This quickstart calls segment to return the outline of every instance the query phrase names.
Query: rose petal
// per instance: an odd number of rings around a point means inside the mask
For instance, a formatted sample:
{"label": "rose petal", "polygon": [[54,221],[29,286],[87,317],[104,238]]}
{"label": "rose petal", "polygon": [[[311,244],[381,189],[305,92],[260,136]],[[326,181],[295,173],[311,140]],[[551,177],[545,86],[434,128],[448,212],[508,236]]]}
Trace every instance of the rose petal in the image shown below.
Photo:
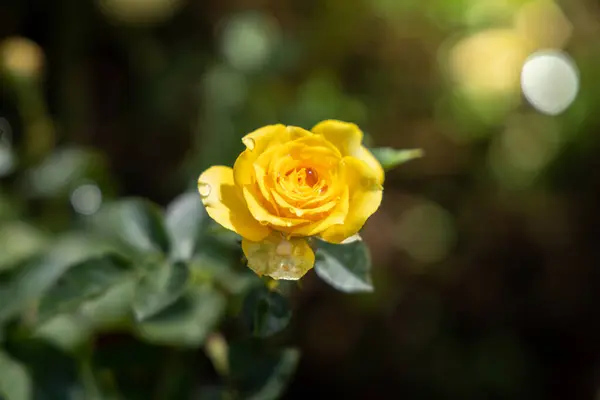
{"label": "rose petal", "polygon": [[284,230],[292,236],[312,236],[317,235],[333,226],[344,223],[347,219],[347,216],[350,211],[349,208],[349,191],[347,187],[344,187],[340,197],[336,199],[337,203],[335,208],[325,217],[315,222],[310,223],[306,225],[298,226],[292,229]]}
{"label": "rose petal", "polygon": [[335,120],[326,120],[317,124],[312,130],[312,132],[322,135],[339,149],[339,150],[343,156],[354,155],[360,148],[363,138],[363,133],[356,124]]}
{"label": "rose petal", "polygon": [[336,206],[336,201],[330,201],[312,208],[304,207],[299,207],[289,202],[285,199],[277,192],[271,192],[276,204],[280,210],[285,210],[290,213],[297,217],[301,217],[304,215],[310,216],[316,214],[321,214],[331,210]]}
{"label": "rose petal", "polygon": [[251,185],[248,185],[243,187],[242,191],[250,212],[255,220],[259,221],[264,224],[268,224],[272,226],[277,230],[281,230],[310,222],[309,220],[279,216],[274,213],[273,210],[269,210],[262,202],[262,196],[259,190]]}
{"label": "rose petal", "polygon": [[254,183],[254,173],[252,165],[257,158],[267,150],[277,144],[287,142],[290,136],[289,132],[283,124],[271,125],[260,128],[244,136],[241,140],[247,148],[237,158],[233,168],[235,183],[240,186]]}
{"label": "rose petal", "polygon": [[363,161],[352,157],[345,157],[343,160],[343,166],[344,180],[348,183],[350,192],[349,210],[345,220],[341,224],[331,226],[320,234],[321,237],[328,242],[336,243],[340,243],[349,237],[357,233],[363,226],[367,220],[380,206],[382,199],[382,188],[379,182],[376,172]]}
{"label": "rose petal", "polygon": [[277,124],[275,125],[269,125],[258,129],[246,135],[242,139],[242,141],[248,150],[255,152],[256,154],[260,154],[267,148],[268,148],[271,142],[277,141],[285,136],[287,137],[287,131],[285,126],[281,124]]}
{"label": "rose petal", "polygon": [[343,156],[353,156],[365,162],[369,167],[373,169],[379,183],[383,185],[384,179],[384,171],[381,165],[366,147],[362,145],[364,134],[356,124],[334,120],[326,120],[316,125],[312,130],[314,133],[322,135],[339,149]]}
{"label": "rose petal", "polygon": [[234,185],[233,172],[231,168],[223,166],[213,166],[202,173],[198,180],[198,189],[203,203],[209,216],[218,223],[224,227],[237,233],[243,237],[255,241],[260,241],[270,234],[269,228],[260,224],[251,214],[246,203],[240,193],[239,188]]}
{"label": "rose petal", "polygon": [[373,171],[376,179],[379,184],[383,184],[385,176],[383,168],[379,162],[369,150],[362,145],[360,148],[353,156],[365,162]]}
{"label": "rose petal", "polygon": [[265,240],[260,242],[254,242],[244,239],[242,242],[242,249],[248,261],[248,265],[258,276],[267,275],[274,279],[293,280],[298,280],[303,276],[314,266],[315,256],[312,250],[305,239],[293,238],[288,240],[281,236],[274,234]]}

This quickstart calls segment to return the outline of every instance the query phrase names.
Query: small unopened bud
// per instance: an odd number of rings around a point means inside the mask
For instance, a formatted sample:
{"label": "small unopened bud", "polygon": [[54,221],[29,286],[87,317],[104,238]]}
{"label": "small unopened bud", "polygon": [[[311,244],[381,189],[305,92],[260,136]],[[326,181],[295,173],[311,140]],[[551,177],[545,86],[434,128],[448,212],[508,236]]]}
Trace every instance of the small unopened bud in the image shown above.
{"label": "small unopened bud", "polygon": [[217,333],[212,333],[207,339],[205,344],[205,348],[208,356],[211,360],[217,372],[223,376],[227,375],[229,371],[228,352],[228,345],[225,338],[221,334]]}

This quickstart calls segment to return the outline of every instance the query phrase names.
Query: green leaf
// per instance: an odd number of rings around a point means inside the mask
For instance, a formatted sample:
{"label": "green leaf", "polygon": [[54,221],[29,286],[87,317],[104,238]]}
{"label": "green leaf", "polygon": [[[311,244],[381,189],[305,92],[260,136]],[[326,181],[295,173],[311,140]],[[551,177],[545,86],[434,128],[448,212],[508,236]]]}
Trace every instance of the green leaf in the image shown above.
{"label": "green leaf", "polygon": [[0,322],[5,321],[19,313],[39,299],[54,286],[61,276],[73,266],[87,259],[98,256],[103,253],[104,249],[98,247],[84,239],[75,237],[66,237],[59,240],[43,254],[27,260],[15,273],[14,277],[0,289]]}
{"label": "green leaf", "polygon": [[87,359],[82,362],[81,373],[82,384],[85,393],[84,398],[87,400],[116,400],[122,398],[115,393],[112,387],[108,388],[102,387],[96,376],[93,366],[90,359]]}
{"label": "green leaf", "polygon": [[83,344],[93,336],[94,330],[87,321],[75,313],[71,314],[61,314],[42,322],[36,329],[32,336],[35,339],[43,340],[67,352],[71,352],[75,351]]}
{"label": "green leaf", "polygon": [[78,311],[78,315],[83,319],[91,326],[97,328],[103,328],[117,324],[124,319],[129,319],[131,315],[131,310],[137,284],[136,280],[132,277],[121,281],[101,296],[95,299],[85,302]]}
{"label": "green leaf", "polygon": [[248,294],[245,300],[243,308],[243,313],[247,324],[255,336],[260,337],[267,337],[282,331],[288,325],[291,318],[291,311],[289,305],[288,300],[279,293],[267,290],[263,285]]}
{"label": "green leaf", "polygon": [[83,389],[78,371],[78,365],[76,360],[68,354],[50,345],[39,340],[25,339],[10,344],[7,348],[13,358],[18,361],[27,366],[30,375],[33,382],[32,387],[33,394],[31,398],[44,400],[57,399],[68,399],[83,398]]}
{"label": "green leaf", "polygon": [[408,149],[400,150],[388,147],[382,147],[380,148],[376,148],[370,149],[375,157],[380,163],[385,170],[389,170],[409,161],[415,159],[423,157],[424,153],[421,149]]}
{"label": "green leaf", "polygon": [[238,269],[242,257],[235,251],[224,249],[218,251],[216,246],[209,248],[203,248],[202,252],[189,263],[194,282],[216,282],[222,289],[231,294],[236,295],[246,292],[256,280],[256,275],[249,269]]}
{"label": "green leaf", "polygon": [[112,254],[108,254],[87,260],[72,266],[60,278],[42,299],[38,307],[38,320],[45,320],[53,316],[76,309],[86,300],[100,296],[131,272],[130,264],[122,258]]}
{"label": "green leaf", "polygon": [[189,269],[186,264],[182,262],[170,263],[165,262],[148,269],[136,287],[133,304],[133,308],[135,316],[138,321],[142,321],[160,312],[178,300],[184,293],[189,280]]}
{"label": "green leaf", "polygon": [[208,287],[195,287],[185,296],[159,314],[137,325],[137,331],[140,337],[152,343],[185,347],[197,347],[201,346],[209,333],[215,329],[225,310],[226,301],[223,295],[215,290]]}
{"label": "green leaf", "polygon": [[32,380],[26,368],[22,365],[0,350],[0,398],[7,400],[29,400],[33,398],[32,393]]}
{"label": "green leaf", "polygon": [[373,292],[373,287],[370,274],[371,264],[370,252],[365,243],[361,240],[357,240],[350,243],[344,244],[333,244],[322,241],[318,241],[318,247],[316,252],[315,271],[320,278],[336,289],[345,292]]}
{"label": "green leaf", "polygon": [[73,351],[91,337],[97,330],[106,330],[120,326],[131,319],[131,310],[137,279],[131,275],[112,286],[98,297],[85,301],[75,312],[59,315],[39,325],[34,332],[34,337],[43,339],[66,351]]}
{"label": "green leaf", "polygon": [[162,210],[154,204],[146,200],[133,198],[105,205],[100,211],[89,219],[90,228],[110,241],[114,241],[123,244],[129,250],[139,254],[152,253],[168,253],[170,246],[168,234],[164,225]]}
{"label": "green leaf", "polygon": [[14,221],[2,225],[0,229],[0,271],[5,271],[12,268],[26,259],[39,253],[44,249],[49,239],[41,232],[32,226],[21,221]]}
{"label": "green leaf", "polygon": [[283,393],[297,367],[300,355],[296,349],[290,349],[277,350],[267,349],[260,341],[255,340],[246,342],[235,343],[231,346],[229,356],[229,364],[231,368],[231,377],[234,388],[244,399],[261,400],[273,400],[282,398]]}
{"label": "green leaf", "polygon": [[27,171],[24,176],[27,193],[29,196],[40,197],[52,197],[66,194],[85,179],[91,177],[93,168],[102,164],[102,160],[99,154],[93,153],[88,150],[80,148],[64,148],[56,151],[43,160],[41,164]]}
{"label": "green leaf", "polygon": [[198,193],[194,192],[190,193],[186,193],[176,198],[167,208],[165,218],[165,224],[171,240],[171,246],[170,257],[174,260],[189,260],[196,252],[203,234],[206,230],[208,221],[206,211],[202,204]]}

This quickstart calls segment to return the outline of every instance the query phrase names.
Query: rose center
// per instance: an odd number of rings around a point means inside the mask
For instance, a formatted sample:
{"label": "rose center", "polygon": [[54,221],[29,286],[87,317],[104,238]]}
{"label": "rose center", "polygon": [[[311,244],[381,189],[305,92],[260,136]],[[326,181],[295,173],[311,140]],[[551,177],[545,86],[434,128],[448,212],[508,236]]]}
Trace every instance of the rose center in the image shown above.
{"label": "rose center", "polygon": [[302,167],[303,168],[296,168],[287,172],[286,175],[287,178],[292,181],[299,186],[308,186],[312,188],[319,183],[319,178],[318,174],[314,169]]}

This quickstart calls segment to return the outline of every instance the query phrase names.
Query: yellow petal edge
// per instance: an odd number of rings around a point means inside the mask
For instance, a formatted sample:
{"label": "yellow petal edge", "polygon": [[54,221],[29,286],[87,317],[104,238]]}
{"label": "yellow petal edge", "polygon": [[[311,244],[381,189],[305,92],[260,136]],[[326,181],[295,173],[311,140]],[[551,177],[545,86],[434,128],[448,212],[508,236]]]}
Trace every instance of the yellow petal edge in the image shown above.
{"label": "yellow petal edge", "polygon": [[238,188],[234,183],[232,168],[224,166],[213,166],[202,173],[198,180],[198,190],[206,210],[209,216],[218,223],[224,227],[237,233],[244,238],[255,241],[260,241],[267,237],[271,231],[268,227],[261,225],[251,214]]}

